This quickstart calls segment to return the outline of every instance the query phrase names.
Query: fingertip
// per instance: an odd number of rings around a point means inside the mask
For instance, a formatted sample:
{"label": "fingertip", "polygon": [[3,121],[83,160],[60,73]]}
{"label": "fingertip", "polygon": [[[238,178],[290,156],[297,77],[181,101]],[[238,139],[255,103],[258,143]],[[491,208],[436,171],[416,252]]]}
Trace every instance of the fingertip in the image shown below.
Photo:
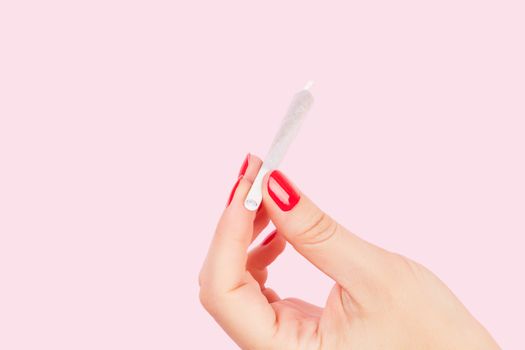
{"label": "fingertip", "polygon": [[265,249],[272,249],[275,253],[277,255],[281,253],[285,248],[286,244],[286,239],[275,230],[267,236],[263,241],[261,244],[262,247],[265,247]]}
{"label": "fingertip", "polygon": [[284,251],[286,244],[286,240],[279,234],[274,231],[267,236],[263,242],[256,247],[250,252],[247,265],[248,267],[256,269],[264,269],[268,266]]}
{"label": "fingertip", "polygon": [[252,159],[256,162],[258,162],[262,164],[263,161],[262,160],[260,157],[254,154],[250,153],[250,157],[251,161]]}
{"label": "fingertip", "polygon": [[295,208],[302,207],[301,202],[305,202],[304,195],[295,184],[291,181],[279,170],[275,169],[266,174],[263,180],[263,190],[262,188],[263,199],[262,203],[269,214],[271,220],[283,221],[292,214],[297,211]]}
{"label": "fingertip", "polygon": [[244,171],[242,175],[248,179],[249,179],[252,183],[255,178],[258,172],[262,165],[262,160],[257,156],[250,153],[249,153],[247,157],[247,165],[243,165]]}
{"label": "fingertip", "polygon": [[265,246],[271,243],[274,238],[275,238],[277,234],[277,230],[275,230],[269,234],[262,242],[261,245],[264,246]]}

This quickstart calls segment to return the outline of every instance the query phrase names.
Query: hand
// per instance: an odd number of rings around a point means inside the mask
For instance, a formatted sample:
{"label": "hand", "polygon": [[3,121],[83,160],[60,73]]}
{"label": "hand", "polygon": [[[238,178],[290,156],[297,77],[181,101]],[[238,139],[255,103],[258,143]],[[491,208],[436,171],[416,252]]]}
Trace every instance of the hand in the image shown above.
{"label": "hand", "polygon": [[[243,349],[358,349],[362,350],[375,349],[459,349],[464,350],[499,349],[498,345],[444,284],[426,268],[400,255],[389,252],[363,240],[347,230],[318,208],[294,185],[277,170],[267,175],[263,183],[263,206],[258,213],[247,211],[242,204],[262,161],[254,156],[248,156],[247,163],[232,193],[231,201],[221,217],[207,257],[200,275],[200,299],[206,309],[237,344]],[[334,280],[335,284],[323,309],[296,298],[281,299],[273,290],[265,287],[268,266],[284,249],[286,240],[309,261]],[[264,243],[247,253],[251,243],[270,221],[276,226],[276,234],[270,235]]]}

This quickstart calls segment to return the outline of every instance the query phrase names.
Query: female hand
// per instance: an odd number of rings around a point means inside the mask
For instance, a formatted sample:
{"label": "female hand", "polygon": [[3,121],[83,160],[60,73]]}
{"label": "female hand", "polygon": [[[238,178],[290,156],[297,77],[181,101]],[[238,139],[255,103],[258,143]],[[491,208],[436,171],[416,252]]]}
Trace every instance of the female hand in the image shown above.
{"label": "female hand", "polygon": [[[262,162],[259,158],[249,155],[227,206],[219,222],[207,257],[200,274],[200,300],[206,309],[237,344],[243,349],[397,349],[401,350],[418,349],[499,349],[498,345],[444,284],[426,268],[400,255],[386,251],[363,240],[347,230],[318,208],[294,185],[277,170],[266,176],[263,183],[263,208],[257,213],[246,210],[242,204]],[[309,261],[334,280],[335,284],[323,309],[296,298],[280,299],[274,291],[265,287],[267,272],[266,268],[284,249],[286,240]],[[268,224],[270,219],[276,227],[276,234],[271,235],[259,246],[248,252],[249,245]]]}

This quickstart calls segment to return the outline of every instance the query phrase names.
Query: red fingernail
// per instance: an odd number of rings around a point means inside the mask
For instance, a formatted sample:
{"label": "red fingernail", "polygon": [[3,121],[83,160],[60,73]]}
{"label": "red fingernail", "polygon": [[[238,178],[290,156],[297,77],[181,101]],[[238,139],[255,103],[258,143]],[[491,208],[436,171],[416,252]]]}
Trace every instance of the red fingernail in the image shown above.
{"label": "red fingernail", "polygon": [[300,195],[296,192],[287,178],[278,170],[273,170],[269,177],[268,184],[268,191],[270,196],[274,201],[280,208],[281,210],[286,211],[293,209],[300,199]]}
{"label": "red fingernail", "polygon": [[229,206],[234,196],[234,195],[239,183],[243,176],[241,176],[243,175],[239,176],[235,184],[234,185],[229,197],[226,207]]}
{"label": "red fingernail", "polygon": [[264,240],[261,245],[264,246],[270,243],[275,237],[277,233],[277,231],[275,230],[267,236]]}
{"label": "red fingernail", "polygon": [[239,176],[244,175],[248,167],[249,163],[250,153],[248,153],[243,162],[239,171]]}

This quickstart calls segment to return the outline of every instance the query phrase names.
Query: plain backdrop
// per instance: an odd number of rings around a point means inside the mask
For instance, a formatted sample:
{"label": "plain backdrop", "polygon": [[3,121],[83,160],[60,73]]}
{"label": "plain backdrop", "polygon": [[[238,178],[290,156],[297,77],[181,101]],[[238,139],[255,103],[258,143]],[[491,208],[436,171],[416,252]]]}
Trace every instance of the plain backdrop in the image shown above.
{"label": "plain backdrop", "polygon": [[[325,211],[365,239],[423,263],[443,279],[505,349],[525,349],[524,328],[525,140],[525,6],[522,0],[358,1],[64,1],[0,1],[0,349],[236,349],[234,345],[199,305],[197,276],[211,237],[246,152],[264,156],[293,94],[312,78],[316,103],[280,168]],[[295,296],[322,305],[332,283],[289,247],[271,269],[269,284],[283,296]]]}

